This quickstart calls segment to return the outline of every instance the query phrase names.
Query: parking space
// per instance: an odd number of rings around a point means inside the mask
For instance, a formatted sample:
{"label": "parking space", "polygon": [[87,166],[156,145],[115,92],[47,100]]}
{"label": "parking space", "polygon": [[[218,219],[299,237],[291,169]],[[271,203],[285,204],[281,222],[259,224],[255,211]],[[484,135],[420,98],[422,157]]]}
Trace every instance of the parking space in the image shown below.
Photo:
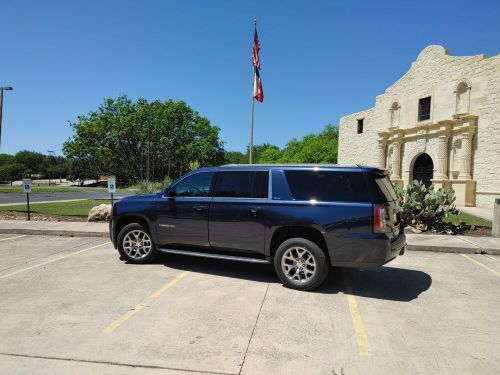
{"label": "parking space", "polygon": [[493,256],[411,252],[382,268],[365,270],[335,269],[321,288],[313,292],[299,292],[285,288],[279,283],[270,266],[162,255],[155,264],[133,265],[123,263],[109,242],[101,238],[82,238],[0,235],[0,367],[0,373],[18,374],[39,373],[173,374],[182,373],[221,374],[340,374],[463,373],[497,374],[500,369],[500,310],[500,258]]}

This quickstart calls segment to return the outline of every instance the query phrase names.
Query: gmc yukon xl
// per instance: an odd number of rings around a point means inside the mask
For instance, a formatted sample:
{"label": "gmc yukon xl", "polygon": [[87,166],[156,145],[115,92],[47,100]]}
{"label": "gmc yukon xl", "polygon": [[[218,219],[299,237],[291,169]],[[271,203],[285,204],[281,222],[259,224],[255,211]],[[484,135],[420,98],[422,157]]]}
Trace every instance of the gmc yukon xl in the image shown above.
{"label": "gmc yukon xl", "polygon": [[229,165],[218,167],[203,168],[186,174],[158,193],[124,198],[114,204],[110,226],[110,238],[124,260],[131,263],[146,263],[152,261],[159,253],[176,254],[258,263],[273,263],[275,271],[283,284],[294,289],[311,290],[319,286],[326,278],[332,266],[365,268],[380,266],[404,253],[405,238],[396,195],[386,171],[371,167],[327,165]]}

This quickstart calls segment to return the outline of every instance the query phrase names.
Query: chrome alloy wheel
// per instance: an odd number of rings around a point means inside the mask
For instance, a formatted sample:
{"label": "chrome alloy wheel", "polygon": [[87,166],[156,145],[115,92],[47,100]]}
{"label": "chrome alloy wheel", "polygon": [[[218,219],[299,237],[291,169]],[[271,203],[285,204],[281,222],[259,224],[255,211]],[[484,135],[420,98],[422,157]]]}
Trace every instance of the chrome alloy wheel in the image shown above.
{"label": "chrome alloy wheel", "polygon": [[281,259],[281,266],[283,272],[288,279],[297,284],[306,282],[313,278],[317,269],[316,260],[310,251],[303,247],[295,246],[286,250]]}
{"label": "chrome alloy wheel", "polygon": [[152,246],[152,242],[148,234],[141,230],[132,230],[126,234],[123,240],[123,249],[130,258],[136,259],[141,259],[147,256],[151,252]]}

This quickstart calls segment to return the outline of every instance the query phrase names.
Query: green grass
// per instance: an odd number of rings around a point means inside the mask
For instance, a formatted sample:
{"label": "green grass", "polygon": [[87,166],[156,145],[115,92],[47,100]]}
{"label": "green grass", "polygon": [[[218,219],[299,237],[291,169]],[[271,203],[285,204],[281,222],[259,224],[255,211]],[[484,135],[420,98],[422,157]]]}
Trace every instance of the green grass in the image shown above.
{"label": "green grass", "polygon": [[[64,202],[42,203],[34,203],[30,204],[30,211],[33,213],[67,216],[87,216],[91,208],[97,205],[105,203],[106,204],[110,203],[110,200],[80,200],[82,201]],[[0,206],[0,211],[20,212],[27,213],[27,208],[26,204],[15,204],[17,205],[5,206]]]}
{"label": "green grass", "polygon": [[[70,187],[52,186],[40,186],[32,185],[32,193],[49,193],[72,192],[107,192],[107,188],[103,187],[80,187],[74,186]],[[0,193],[23,193],[22,186],[0,186]],[[123,189],[119,188],[121,189],[117,189],[117,192],[121,192],[130,191],[129,189]]]}
{"label": "green grass", "polygon": [[456,215],[451,215],[446,221],[454,224],[458,224],[462,222],[464,222],[469,225],[488,227],[492,227],[492,222],[479,217],[475,216],[462,212],[460,214]]}

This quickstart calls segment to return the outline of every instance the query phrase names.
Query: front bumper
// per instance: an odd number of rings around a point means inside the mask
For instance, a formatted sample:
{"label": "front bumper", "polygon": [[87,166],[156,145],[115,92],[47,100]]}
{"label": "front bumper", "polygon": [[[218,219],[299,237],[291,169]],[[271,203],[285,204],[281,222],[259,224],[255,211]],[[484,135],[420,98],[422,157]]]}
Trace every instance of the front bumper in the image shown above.
{"label": "front bumper", "polygon": [[109,223],[109,234],[111,242],[112,242],[115,249],[117,248],[115,233],[115,222],[114,218],[112,218]]}

